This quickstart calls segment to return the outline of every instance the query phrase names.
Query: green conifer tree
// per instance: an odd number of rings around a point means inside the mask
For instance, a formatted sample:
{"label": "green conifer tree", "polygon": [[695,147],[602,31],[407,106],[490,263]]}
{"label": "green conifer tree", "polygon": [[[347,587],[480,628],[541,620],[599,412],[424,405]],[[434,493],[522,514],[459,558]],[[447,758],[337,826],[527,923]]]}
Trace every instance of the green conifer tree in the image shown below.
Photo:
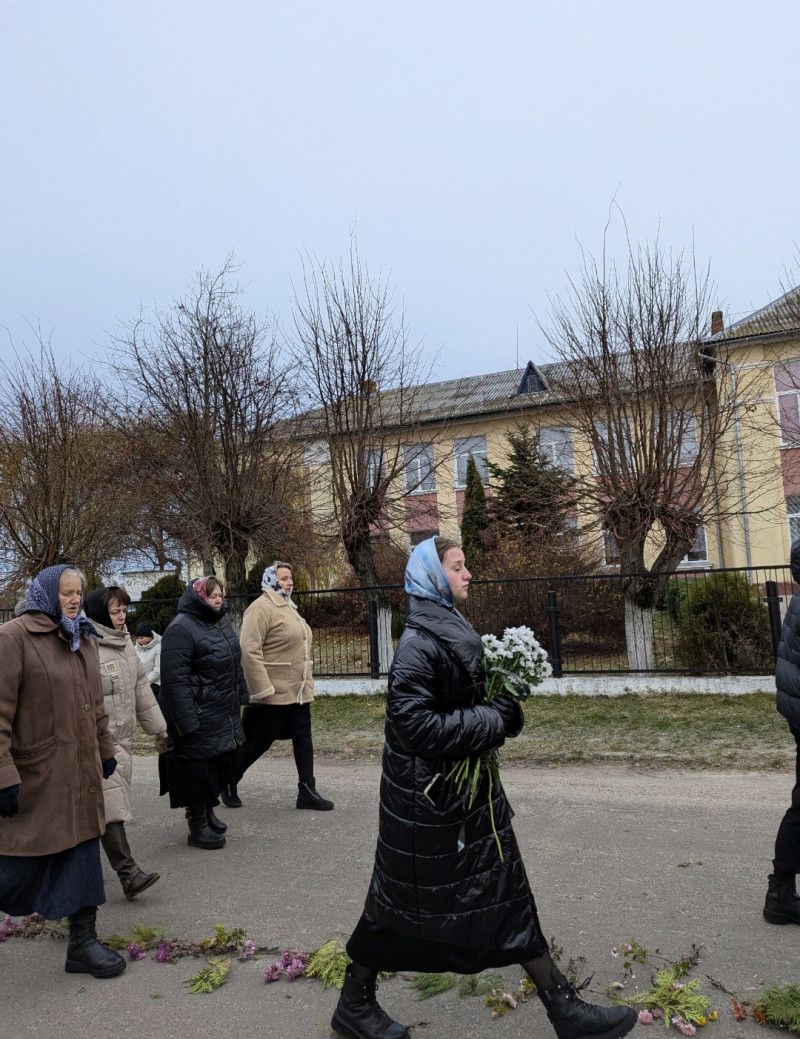
{"label": "green conifer tree", "polygon": [[472,455],[470,455],[467,462],[465,492],[461,528],[461,541],[468,568],[474,572],[479,572],[485,549],[484,534],[489,524],[489,516],[484,488],[480,473]]}

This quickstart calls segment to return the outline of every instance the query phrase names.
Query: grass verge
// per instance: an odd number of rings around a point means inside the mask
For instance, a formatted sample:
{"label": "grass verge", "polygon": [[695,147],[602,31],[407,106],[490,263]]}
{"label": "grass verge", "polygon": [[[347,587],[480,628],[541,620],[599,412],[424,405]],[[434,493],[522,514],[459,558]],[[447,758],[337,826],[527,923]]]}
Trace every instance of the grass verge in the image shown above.
{"label": "grass verge", "polygon": [[[524,705],[526,724],[521,736],[507,742],[500,752],[503,767],[603,762],[640,767],[737,770],[783,770],[795,766],[795,744],[784,719],[776,712],[774,696],[767,694],[732,696],[700,694],[627,694],[619,697],[535,696]],[[385,697],[354,695],[318,697],[311,706],[315,754],[339,761],[379,760],[382,753]],[[269,754],[279,756],[291,754],[291,742],[281,741],[272,746]],[[146,753],[151,747],[151,738],[139,733],[134,749]]]}

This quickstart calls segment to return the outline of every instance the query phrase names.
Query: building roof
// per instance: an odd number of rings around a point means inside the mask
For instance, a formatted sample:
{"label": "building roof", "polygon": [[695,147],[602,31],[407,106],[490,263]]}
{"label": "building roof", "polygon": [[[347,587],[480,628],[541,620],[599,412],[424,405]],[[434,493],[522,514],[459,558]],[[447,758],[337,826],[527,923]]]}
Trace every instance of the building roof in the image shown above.
{"label": "building roof", "polygon": [[777,299],[713,336],[710,341],[715,342],[800,330],[800,286],[796,286]]}
{"label": "building roof", "polygon": [[547,365],[537,366],[529,361],[526,367],[478,376],[468,376],[418,387],[414,392],[414,409],[416,420],[420,422],[467,417],[477,417],[537,405],[557,403],[561,398],[550,392],[549,379],[554,378],[559,365]]}

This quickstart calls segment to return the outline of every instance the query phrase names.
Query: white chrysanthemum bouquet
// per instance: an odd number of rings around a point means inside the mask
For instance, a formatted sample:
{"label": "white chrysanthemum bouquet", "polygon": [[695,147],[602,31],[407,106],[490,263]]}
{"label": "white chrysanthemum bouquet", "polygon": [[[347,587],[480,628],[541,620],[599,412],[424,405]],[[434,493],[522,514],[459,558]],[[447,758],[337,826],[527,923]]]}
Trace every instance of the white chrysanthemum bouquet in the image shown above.
{"label": "white chrysanthemum bouquet", "polygon": [[[533,688],[552,674],[552,668],[547,659],[547,655],[530,628],[522,626],[505,629],[502,640],[491,634],[483,635],[486,701],[490,702],[500,694],[507,694],[521,702],[532,695]],[[471,809],[482,775],[486,774],[488,781],[488,802],[492,828],[500,857],[503,862],[503,854],[495,824],[492,799],[495,786],[499,780],[498,751],[494,749],[483,754],[465,758],[455,764],[446,777],[453,780],[459,793],[465,790],[466,803]]]}

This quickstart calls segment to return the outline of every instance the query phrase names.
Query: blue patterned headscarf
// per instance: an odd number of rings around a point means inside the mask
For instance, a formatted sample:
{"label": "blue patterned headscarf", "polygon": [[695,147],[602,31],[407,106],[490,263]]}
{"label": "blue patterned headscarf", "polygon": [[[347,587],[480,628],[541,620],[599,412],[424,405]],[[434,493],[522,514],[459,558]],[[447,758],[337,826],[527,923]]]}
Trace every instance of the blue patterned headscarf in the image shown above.
{"label": "blue patterned headscarf", "polygon": [[[275,564],[267,567],[263,573],[262,578],[262,591],[272,590],[276,592],[285,599],[290,599],[290,592],[288,595],[278,581]],[[288,568],[285,564],[279,568]]]}
{"label": "blue patterned headscarf", "polygon": [[[55,565],[44,569],[33,579],[27,591],[26,600],[27,610],[43,612],[56,622],[68,640],[71,652],[79,650],[81,633],[100,638],[89,620],[80,614],[74,619],[66,617],[61,610],[59,594],[59,585],[62,574],[67,570],[76,570],[71,565]],[[81,596],[81,607],[84,602]]]}
{"label": "blue patterned headscarf", "polygon": [[417,545],[410,556],[405,572],[405,592],[410,595],[430,600],[445,607],[453,607],[454,601],[445,572],[436,550],[435,537],[431,537]]}

